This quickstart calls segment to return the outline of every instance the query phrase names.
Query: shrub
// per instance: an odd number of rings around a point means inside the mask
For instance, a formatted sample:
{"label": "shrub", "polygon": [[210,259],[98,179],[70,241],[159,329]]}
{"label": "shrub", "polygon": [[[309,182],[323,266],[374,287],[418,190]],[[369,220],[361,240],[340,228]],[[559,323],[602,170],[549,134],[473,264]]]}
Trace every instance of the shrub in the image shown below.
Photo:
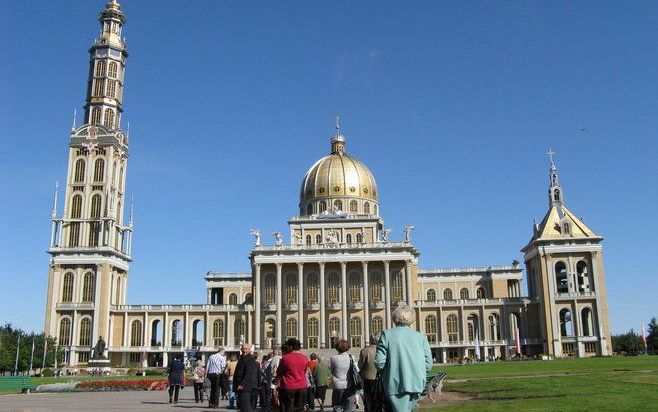
{"label": "shrub", "polygon": [[52,369],[50,368],[44,368],[41,374],[41,376],[46,377],[53,377],[54,375],[54,373]]}

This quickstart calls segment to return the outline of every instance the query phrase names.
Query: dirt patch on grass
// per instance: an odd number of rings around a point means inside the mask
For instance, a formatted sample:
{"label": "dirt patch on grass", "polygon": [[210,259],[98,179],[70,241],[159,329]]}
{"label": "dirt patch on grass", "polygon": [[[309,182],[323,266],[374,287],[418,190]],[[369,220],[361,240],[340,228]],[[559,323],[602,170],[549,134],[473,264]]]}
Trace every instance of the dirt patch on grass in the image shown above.
{"label": "dirt patch on grass", "polygon": [[450,406],[475,399],[475,396],[470,394],[460,392],[452,391],[447,391],[443,390],[440,396],[434,395],[434,401],[433,401],[427,397],[419,402],[419,406],[422,408],[438,408]]}

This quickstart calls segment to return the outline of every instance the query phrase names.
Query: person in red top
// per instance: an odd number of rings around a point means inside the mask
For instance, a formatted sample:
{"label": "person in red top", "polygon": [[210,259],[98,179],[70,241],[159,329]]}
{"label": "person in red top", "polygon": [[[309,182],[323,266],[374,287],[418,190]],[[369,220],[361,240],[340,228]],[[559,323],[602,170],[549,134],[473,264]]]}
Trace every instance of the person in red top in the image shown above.
{"label": "person in red top", "polygon": [[306,355],[300,352],[301,344],[299,340],[290,337],[286,342],[291,351],[283,355],[276,372],[277,381],[280,389],[283,389],[281,399],[281,412],[299,412],[304,411],[307,399],[307,374],[309,359]]}

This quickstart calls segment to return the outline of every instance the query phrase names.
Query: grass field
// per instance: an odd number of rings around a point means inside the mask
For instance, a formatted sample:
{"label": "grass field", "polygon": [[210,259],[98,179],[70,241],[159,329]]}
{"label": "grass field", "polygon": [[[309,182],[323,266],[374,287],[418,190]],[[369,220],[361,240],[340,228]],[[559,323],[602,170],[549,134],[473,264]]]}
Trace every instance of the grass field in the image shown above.
{"label": "grass field", "polygon": [[[430,408],[445,411],[589,411],[658,411],[658,356],[645,357],[626,357],[541,361],[507,362],[485,363],[474,365],[440,367],[436,369],[447,372],[447,381],[444,387],[446,401],[437,403],[438,408]],[[460,394],[464,401],[450,402],[450,392]]]}

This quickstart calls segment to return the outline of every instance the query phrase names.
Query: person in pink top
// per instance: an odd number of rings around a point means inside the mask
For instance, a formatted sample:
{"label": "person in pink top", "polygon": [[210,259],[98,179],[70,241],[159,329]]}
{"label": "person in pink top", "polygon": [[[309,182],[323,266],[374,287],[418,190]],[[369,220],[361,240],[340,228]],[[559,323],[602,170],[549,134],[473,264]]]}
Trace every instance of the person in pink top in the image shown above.
{"label": "person in pink top", "polygon": [[289,352],[284,354],[277,369],[276,373],[281,399],[281,411],[290,412],[300,412],[304,410],[306,404],[307,386],[307,374],[309,359],[306,355],[300,352],[301,344],[299,340],[290,337],[285,344],[290,348]]}

